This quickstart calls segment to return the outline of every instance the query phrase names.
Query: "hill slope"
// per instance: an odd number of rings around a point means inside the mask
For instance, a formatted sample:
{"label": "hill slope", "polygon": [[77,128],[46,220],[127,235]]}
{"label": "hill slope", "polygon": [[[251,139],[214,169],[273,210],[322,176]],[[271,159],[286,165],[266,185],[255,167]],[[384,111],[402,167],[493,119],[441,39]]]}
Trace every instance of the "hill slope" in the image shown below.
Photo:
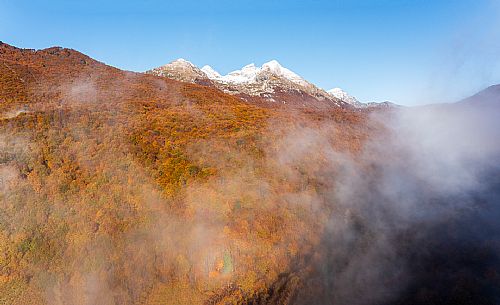
{"label": "hill slope", "polygon": [[463,100],[458,103],[465,104],[485,107],[500,107],[500,85],[493,85],[481,91],[474,95]]}
{"label": "hill slope", "polygon": [[[71,49],[24,50],[0,43],[0,304],[272,304],[496,304],[500,294],[499,225],[500,156],[498,112],[474,103],[415,108],[357,109],[349,107],[275,107],[261,98],[227,93],[215,83],[195,84],[152,75],[124,71],[105,65]],[[309,97],[294,96],[301,105],[306,105]]]}
{"label": "hill slope", "polygon": [[[291,134],[323,125],[338,124],[337,128],[322,131],[339,150],[357,151],[368,130],[362,114],[339,108],[320,112],[310,108],[300,112],[270,109],[225,93],[216,88],[181,82],[151,75],[122,71],[94,60],[74,50],[59,48],[40,50],[19,49],[2,43],[0,47],[0,99],[1,107],[0,172],[3,191],[0,197],[0,304],[95,304],[162,304],[171,300],[184,304],[244,302],[258,294],[267,295],[268,288],[294,265],[299,266],[305,262],[323,227],[327,213],[312,208],[322,200],[318,193],[322,183],[311,178],[321,163],[312,165],[300,154],[291,154],[288,140]],[[288,158],[300,158],[291,164]]]}

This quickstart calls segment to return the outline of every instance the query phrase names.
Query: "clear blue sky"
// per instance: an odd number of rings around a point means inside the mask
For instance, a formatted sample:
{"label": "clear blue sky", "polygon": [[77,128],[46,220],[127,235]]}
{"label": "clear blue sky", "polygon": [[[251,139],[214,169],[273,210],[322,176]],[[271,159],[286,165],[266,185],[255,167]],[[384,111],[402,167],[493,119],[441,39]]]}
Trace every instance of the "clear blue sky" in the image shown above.
{"label": "clear blue sky", "polygon": [[142,71],[164,64],[181,56],[200,66],[209,64],[221,73],[226,73],[253,62],[259,65],[273,58],[321,88],[341,87],[363,101],[388,100],[410,105],[441,101],[451,101],[475,92],[491,84],[500,83],[500,8],[497,0],[338,0],[322,1],[244,0],[124,1],[76,1],[0,0],[0,40],[22,48],[42,48],[57,45],[76,49],[108,64],[127,70]]}

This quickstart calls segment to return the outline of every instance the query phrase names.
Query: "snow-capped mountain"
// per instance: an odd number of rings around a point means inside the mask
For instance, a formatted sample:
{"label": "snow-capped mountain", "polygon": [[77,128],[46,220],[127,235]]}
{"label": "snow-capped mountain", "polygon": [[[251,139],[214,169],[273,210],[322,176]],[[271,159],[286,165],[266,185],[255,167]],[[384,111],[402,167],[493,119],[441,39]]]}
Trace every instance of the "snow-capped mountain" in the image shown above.
{"label": "snow-capped mountain", "polygon": [[185,59],[178,59],[170,63],[146,72],[155,75],[171,78],[180,81],[214,86],[229,94],[236,95],[246,100],[270,103],[277,105],[286,105],[305,106],[318,108],[329,107],[352,107],[357,108],[390,107],[391,103],[361,103],[356,98],[340,88],[336,88],[326,91],[310,83],[292,71],[284,67],[277,60],[272,60],[259,67],[252,63],[230,73],[222,75],[210,66],[206,65],[201,69]]}
{"label": "snow-capped mountain", "polygon": [[218,72],[214,70],[211,66],[205,65],[201,70],[208,78],[213,79],[217,79],[222,77]]}
{"label": "snow-capped mountain", "polygon": [[282,78],[300,85],[306,86],[309,85],[305,80],[290,70],[281,66],[278,61],[273,60],[262,65],[262,67],[258,67],[253,63],[245,66],[240,70],[234,71],[224,76],[222,76],[217,72],[207,65],[202,70],[210,79],[221,82],[231,84],[248,84],[262,81],[266,74]]}
{"label": "snow-capped mountain", "polygon": [[261,97],[272,102],[280,102],[284,103],[291,102],[292,96],[305,95],[312,97],[321,103],[330,104],[341,106],[341,102],[321,89],[308,82],[298,75],[290,70],[280,65],[278,61],[272,60],[259,67],[252,63],[238,70],[231,72],[226,75],[222,75],[209,66],[205,66],[202,70],[208,78],[218,85],[218,87],[227,93],[234,94],[242,94],[254,97]]}
{"label": "snow-capped mountain", "polygon": [[181,81],[195,83],[212,85],[229,94],[236,95],[248,101],[263,102],[275,105],[292,105],[302,107],[312,107],[316,108],[335,107],[352,107],[347,102],[343,101],[310,83],[292,71],[280,65],[278,61],[272,60],[259,67],[254,64],[249,64],[238,70],[231,72],[226,75],[222,75],[208,65],[200,69],[191,63],[183,59],[179,59],[164,66],[149,71],[146,73],[167,77]]}
{"label": "snow-capped mountain", "polygon": [[328,90],[327,93],[355,107],[363,107],[363,104],[357,100],[357,99],[346,92],[340,88],[333,88],[335,89]]}
{"label": "snow-capped mountain", "polygon": [[361,102],[355,97],[351,95],[342,89],[340,88],[336,88],[326,91],[331,95],[351,105],[356,108],[392,108],[399,107],[399,105],[393,103],[388,101],[380,102]]}
{"label": "snow-capped mountain", "polygon": [[185,59],[180,58],[165,65],[151,70],[146,72],[147,73],[170,78],[185,82],[197,83],[200,80],[207,78],[206,74],[193,64]]}

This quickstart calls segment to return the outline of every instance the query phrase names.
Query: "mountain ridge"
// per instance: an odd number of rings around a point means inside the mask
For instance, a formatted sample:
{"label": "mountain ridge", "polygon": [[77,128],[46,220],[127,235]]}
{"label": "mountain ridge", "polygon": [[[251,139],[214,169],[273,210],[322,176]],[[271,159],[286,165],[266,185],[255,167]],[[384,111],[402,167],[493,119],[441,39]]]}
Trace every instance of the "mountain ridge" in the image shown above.
{"label": "mountain ridge", "polygon": [[270,106],[308,108],[306,107],[319,108],[329,108],[333,107],[348,108],[353,106],[329,94],[325,91],[308,82],[295,73],[281,65],[278,61],[274,60],[265,63],[259,67],[252,63],[244,66],[241,69],[233,71],[223,76],[210,66],[207,65],[200,69],[190,62],[184,64],[189,66],[189,68],[184,68],[177,64],[177,60],[165,65],[145,72],[159,76],[170,77],[177,80],[212,85],[229,94],[236,95],[245,100],[257,102],[266,104]]}
{"label": "mountain ridge", "polygon": [[473,95],[463,99],[457,103],[464,104],[478,104],[482,106],[491,107],[500,107],[500,84],[492,85],[478,92]]}
{"label": "mountain ridge", "polygon": [[[307,107],[317,107],[322,108],[327,107],[360,108],[389,108],[397,105],[390,103],[362,103],[339,87],[327,91],[307,81],[291,70],[282,66],[277,60],[270,60],[259,67],[252,63],[245,65],[241,69],[232,71],[225,75],[221,74],[208,64],[200,68],[186,60],[181,58],[159,67],[146,71],[147,73],[193,83],[212,85],[227,93],[239,96],[246,100],[260,100],[269,104],[282,105],[291,104]],[[301,103],[301,99],[308,102]]]}

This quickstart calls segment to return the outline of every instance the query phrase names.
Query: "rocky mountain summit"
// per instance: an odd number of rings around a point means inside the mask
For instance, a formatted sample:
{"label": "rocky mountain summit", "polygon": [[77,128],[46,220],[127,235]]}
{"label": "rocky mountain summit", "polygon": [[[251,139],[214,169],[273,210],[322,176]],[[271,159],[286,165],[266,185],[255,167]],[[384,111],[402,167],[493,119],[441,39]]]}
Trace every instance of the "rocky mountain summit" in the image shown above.
{"label": "rocky mountain summit", "polygon": [[328,90],[327,93],[355,107],[359,108],[363,108],[365,105],[357,100],[357,99],[346,92],[340,88],[333,88],[335,89]]}
{"label": "rocky mountain summit", "polygon": [[178,59],[168,64],[148,71],[146,73],[169,78],[185,82],[214,86],[226,93],[238,96],[244,100],[260,102],[268,105],[281,106],[289,105],[301,107],[324,108],[334,107],[349,108],[386,108],[393,103],[363,103],[340,88],[336,88],[326,91],[309,82],[291,70],[282,66],[277,60],[272,60],[259,67],[253,63],[231,72],[226,75],[222,75],[209,65],[205,65],[201,69],[185,59]]}
{"label": "rocky mountain summit", "polygon": [[310,83],[295,73],[281,65],[278,61],[274,60],[268,62],[259,67],[252,63],[238,70],[231,72],[226,75],[222,75],[211,67],[207,65],[200,69],[191,63],[182,59],[178,59],[166,65],[147,71],[147,73],[170,78],[181,81],[202,84],[211,84],[226,93],[238,96],[246,100],[262,102],[271,105],[293,105],[301,107],[326,108],[333,107],[343,107],[351,108],[350,104],[328,93],[324,90]]}

